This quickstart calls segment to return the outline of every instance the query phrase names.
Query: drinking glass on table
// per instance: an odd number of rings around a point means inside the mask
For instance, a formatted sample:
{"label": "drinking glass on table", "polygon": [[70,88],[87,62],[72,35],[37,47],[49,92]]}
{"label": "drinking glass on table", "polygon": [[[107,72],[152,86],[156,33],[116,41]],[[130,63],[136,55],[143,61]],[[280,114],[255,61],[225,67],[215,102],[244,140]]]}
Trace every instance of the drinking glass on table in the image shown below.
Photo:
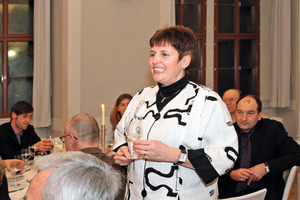
{"label": "drinking glass on table", "polygon": [[131,155],[128,157],[126,158],[131,159],[138,159],[140,158],[136,153],[133,148],[133,141],[138,140],[139,140],[142,134],[143,120],[143,119],[144,118],[135,116],[129,123],[128,125],[125,129],[127,140],[129,151]]}
{"label": "drinking glass on table", "polygon": [[[15,163],[11,165],[11,170],[10,172],[13,177],[14,177],[14,182],[10,185],[14,187],[20,186],[20,183],[17,182],[17,176],[21,174],[22,173],[22,169],[20,169],[18,165]],[[20,155],[16,155],[15,157],[14,155],[14,159],[19,159],[19,160],[21,159]]]}
{"label": "drinking glass on table", "polygon": [[25,148],[21,150],[21,158],[25,164],[25,168],[26,170],[28,166],[27,163],[32,156],[29,149],[27,148]]}
{"label": "drinking glass on table", "polygon": [[40,147],[38,146],[29,146],[28,148],[30,152],[30,154],[31,152],[33,156],[33,160],[35,160],[36,153],[38,148]]}
{"label": "drinking glass on table", "polygon": [[60,138],[61,137],[56,137],[51,139],[53,144],[54,145],[52,150],[50,151],[53,152],[62,152],[63,148],[63,143]]}

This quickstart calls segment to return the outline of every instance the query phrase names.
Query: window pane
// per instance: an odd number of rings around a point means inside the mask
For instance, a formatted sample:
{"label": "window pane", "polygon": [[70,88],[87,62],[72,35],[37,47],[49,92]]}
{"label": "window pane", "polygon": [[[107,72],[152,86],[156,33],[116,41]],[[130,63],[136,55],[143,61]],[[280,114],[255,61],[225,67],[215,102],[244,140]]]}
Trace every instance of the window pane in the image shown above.
{"label": "window pane", "polygon": [[235,51],[234,44],[234,40],[219,40],[218,43],[218,68],[233,68],[234,66],[234,49]]}
{"label": "window pane", "polygon": [[188,27],[192,29],[195,33],[201,33],[202,31],[202,5],[200,4],[184,4],[183,7],[183,25]]}
{"label": "window pane", "polygon": [[203,1],[201,0],[185,0],[182,2],[187,3],[201,3]]}
{"label": "window pane", "polygon": [[220,94],[222,96],[225,91],[229,89],[234,88],[234,70],[232,69],[227,70],[221,69],[222,70],[218,70],[218,94]]}
{"label": "window pane", "polygon": [[245,5],[251,5],[256,6],[257,5],[257,1],[255,0],[240,0],[242,6]]}
{"label": "window pane", "polygon": [[202,40],[197,40],[197,47],[196,56],[194,60],[192,61],[187,69],[187,74],[190,80],[196,83],[203,84],[202,79],[202,69],[203,65],[202,54]]}
{"label": "window pane", "polygon": [[23,75],[32,76],[33,74],[33,42],[9,42],[8,47],[8,56],[9,72],[9,76]]}
{"label": "window pane", "polygon": [[221,4],[234,4],[234,0],[219,0],[218,3]]}
{"label": "window pane", "polygon": [[33,32],[33,0],[9,0],[8,10],[9,16],[8,15],[9,23],[9,33],[25,33],[32,34]]}
{"label": "window pane", "polygon": [[240,9],[240,33],[255,33],[256,31],[256,8],[252,6],[241,6]]}
{"label": "window pane", "polygon": [[257,81],[256,69],[254,68],[252,69],[242,69],[240,72],[240,89],[243,94],[257,94],[256,87],[256,79]]}
{"label": "window pane", "polygon": [[256,53],[257,55],[257,49],[256,40],[240,40],[240,64],[242,68],[249,67],[255,67],[257,64],[257,58]]}
{"label": "window pane", "polygon": [[218,6],[218,32],[221,33],[234,33],[234,7],[232,6]]}
{"label": "window pane", "polygon": [[9,79],[8,92],[8,107],[9,111],[10,109],[15,102],[23,100],[26,101],[31,104],[32,104],[32,88],[33,78],[31,77],[27,77],[29,78],[13,78]]}
{"label": "window pane", "polygon": [[202,84],[202,71],[201,69],[199,70],[190,70],[186,72],[187,76],[188,76],[189,80],[199,84]]}

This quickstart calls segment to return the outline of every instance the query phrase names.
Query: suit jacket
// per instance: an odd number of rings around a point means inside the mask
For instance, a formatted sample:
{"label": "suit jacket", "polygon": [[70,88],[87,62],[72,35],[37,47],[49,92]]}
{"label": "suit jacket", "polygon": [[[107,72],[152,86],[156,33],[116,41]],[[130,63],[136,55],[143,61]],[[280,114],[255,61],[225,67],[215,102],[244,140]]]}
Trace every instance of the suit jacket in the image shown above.
{"label": "suit jacket", "polygon": [[120,166],[114,163],[114,159],[111,157],[110,157],[103,153],[101,149],[94,147],[88,147],[90,148],[86,148],[79,150],[85,153],[87,153],[95,156],[106,163],[111,166],[115,169],[120,172],[121,176],[121,188],[115,200],[123,200],[124,198],[126,182],[126,170]]}
{"label": "suit jacket", "polygon": [[[251,166],[267,162],[269,164],[270,172],[263,177],[260,181],[254,182],[255,188],[243,192],[238,194],[235,192],[237,184],[237,181],[232,180],[229,175],[231,171],[219,178],[219,198],[226,198],[245,194],[259,190],[263,188],[267,188],[267,194],[265,199],[281,200],[284,190],[283,171],[287,170],[296,165],[300,165],[300,146],[290,137],[289,137],[282,124],[282,123],[272,120],[263,118],[255,125],[251,140],[252,151],[251,160]],[[239,156],[232,170],[239,169],[240,163],[240,158]],[[239,138],[239,145],[240,143],[240,137],[241,129],[234,123],[235,128]]]}
{"label": "suit jacket", "polygon": [[9,122],[2,124],[0,127],[0,156],[4,159],[13,159],[15,154],[16,155],[20,155],[21,151],[21,149],[26,148],[40,141],[41,140],[37,134],[36,133],[33,126],[32,125],[28,125],[27,129],[22,131],[24,132],[23,133],[21,137],[21,144],[19,144],[17,137],[12,128],[10,122]]}

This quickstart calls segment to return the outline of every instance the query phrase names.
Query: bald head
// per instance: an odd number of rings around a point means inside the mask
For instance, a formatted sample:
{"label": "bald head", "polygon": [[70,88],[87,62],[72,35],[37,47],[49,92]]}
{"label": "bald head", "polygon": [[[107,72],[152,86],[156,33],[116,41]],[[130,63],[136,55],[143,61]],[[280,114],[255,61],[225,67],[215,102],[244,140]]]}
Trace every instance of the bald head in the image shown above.
{"label": "bald head", "polygon": [[64,128],[64,135],[71,135],[67,137],[65,137],[65,140],[66,150],[74,150],[76,151],[86,147],[99,146],[99,132],[100,132],[98,124],[94,117],[92,115],[85,113],[81,113],[76,115],[69,119]]}

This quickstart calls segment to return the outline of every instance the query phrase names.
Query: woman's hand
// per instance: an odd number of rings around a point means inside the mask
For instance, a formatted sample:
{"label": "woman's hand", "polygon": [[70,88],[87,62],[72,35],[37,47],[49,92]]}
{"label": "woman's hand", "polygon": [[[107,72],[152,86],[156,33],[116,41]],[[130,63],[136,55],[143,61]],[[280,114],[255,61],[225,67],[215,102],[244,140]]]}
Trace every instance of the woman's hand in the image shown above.
{"label": "woman's hand", "polygon": [[130,152],[129,151],[128,146],[123,146],[119,148],[117,152],[114,156],[115,163],[121,165],[121,166],[125,166],[129,164],[134,160],[130,159],[127,159],[128,156],[130,156]]}
{"label": "woman's hand", "polygon": [[136,153],[144,159],[152,161],[161,162],[170,162],[175,163],[178,161],[178,157],[180,153],[180,150],[176,148],[171,147],[157,140],[137,140],[133,142],[133,147]]}

